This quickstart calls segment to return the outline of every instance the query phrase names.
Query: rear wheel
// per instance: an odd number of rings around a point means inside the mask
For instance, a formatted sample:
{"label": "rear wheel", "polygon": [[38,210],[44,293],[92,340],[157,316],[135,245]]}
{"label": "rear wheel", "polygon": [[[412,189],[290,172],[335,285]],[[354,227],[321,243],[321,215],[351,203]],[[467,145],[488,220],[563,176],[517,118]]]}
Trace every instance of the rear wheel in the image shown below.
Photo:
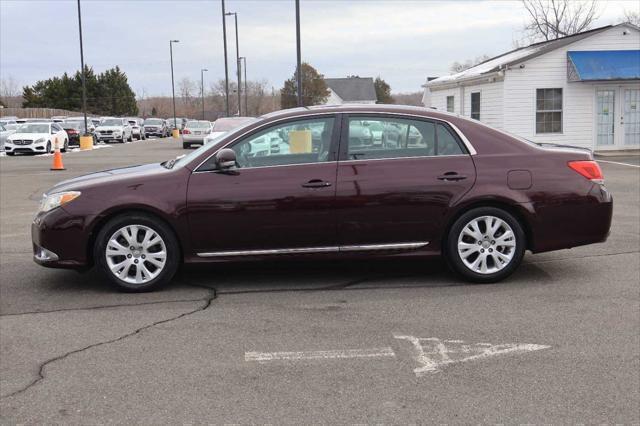
{"label": "rear wheel", "polygon": [[471,281],[481,283],[497,282],[511,275],[520,264],[524,255],[526,245],[524,232],[518,220],[506,211],[492,207],[482,207],[470,210],[461,216],[453,225],[449,233],[446,248],[446,257],[449,264],[458,274]]}
{"label": "rear wheel", "polygon": [[61,150],[61,152],[66,153],[68,149],[68,140],[65,139],[63,146]]}
{"label": "rear wheel", "polygon": [[191,145],[190,143],[183,142],[183,149],[188,149],[192,146]]}
{"label": "rear wheel", "polygon": [[108,222],[99,232],[94,247],[94,256],[96,265],[105,276],[121,290],[136,292],[152,291],[168,283],[173,277],[179,265],[180,257],[178,241],[170,228],[161,221],[152,216],[141,214],[119,216]]}

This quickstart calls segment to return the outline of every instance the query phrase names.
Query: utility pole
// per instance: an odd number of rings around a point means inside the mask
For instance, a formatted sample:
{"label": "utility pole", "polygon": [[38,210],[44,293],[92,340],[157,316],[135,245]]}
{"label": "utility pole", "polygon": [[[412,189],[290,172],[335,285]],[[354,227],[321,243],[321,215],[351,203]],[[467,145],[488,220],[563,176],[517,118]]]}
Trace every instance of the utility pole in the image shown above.
{"label": "utility pole", "polygon": [[77,0],[78,19],[79,31],[80,50],[81,68],[82,95],[84,122],[85,127],[83,136],[89,135],[87,116],[86,93],[86,80],[84,60],[83,53],[83,40],[81,18],[81,9],[80,0]]}
{"label": "utility pole", "polygon": [[237,83],[238,105],[238,116],[242,115],[241,114],[241,76],[240,61],[239,48],[238,25],[238,19],[237,12],[229,12],[224,15],[228,16],[232,15],[234,16],[235,26],[236,50],[236,56],[237,78]]}
{"label": "utility pole", "polygon": [[204,72],[208,71],[208,69],[201,69],[201,87],[202,107],[202,120],[205,120],[205,108],[204,89]]}
{"label": "utility pole", "polygon": [[225,0],[221,0],[222,10],[223,32],[224,57],[225,71],[225,100],[226,116],[229,116],[229,84],[228,67],[227,50],[226,27],[225,4]]}
{"label": "utility pole", "polygon": [[245,116],[248,116],[248,101],[247,80],[247,74],[246,57],[242,57],[240,58],[243,62],[244,80],[244,84],[245,104]]}
{"label": "utility pole", "polygon": [[299,0],[295,0],[296,16],[296,32],[297,54],[297,66],[296,70],[297,88],[297,101],[299,107],[303,106],[302,88],[301,71],[301,49],[300,26],[300,7]]}
{"label": "utility pole", "polygon": [[173,107],[174,129],[177,129],[176,118],[176,109],[175,98],[174,77],[173,59],[172,50],[172,44],[177,42],[178,44],[179,40],[171,40],[169,41],[170,47],[170,52],[171,70],[172,92]]}

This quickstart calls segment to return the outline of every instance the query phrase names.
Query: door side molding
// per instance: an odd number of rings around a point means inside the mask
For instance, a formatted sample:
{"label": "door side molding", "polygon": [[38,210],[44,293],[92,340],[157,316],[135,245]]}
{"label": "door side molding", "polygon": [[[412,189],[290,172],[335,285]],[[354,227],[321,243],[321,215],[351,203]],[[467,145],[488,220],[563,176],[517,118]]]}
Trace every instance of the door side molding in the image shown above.
{"label": "door side molding", "polygon": [[212,252],[205,252],[197,253],[197,256],[207,258],[212,257],[258,256],[269,255],[315,254],[320,253],[333,253],[346,252],[369,251],[400,250],[407,250],[418,249],[427,246],[430,242],[409,242],[407,243],[375,244],[319,247],[297,248],[279,249],[257,250],[224,251]]}

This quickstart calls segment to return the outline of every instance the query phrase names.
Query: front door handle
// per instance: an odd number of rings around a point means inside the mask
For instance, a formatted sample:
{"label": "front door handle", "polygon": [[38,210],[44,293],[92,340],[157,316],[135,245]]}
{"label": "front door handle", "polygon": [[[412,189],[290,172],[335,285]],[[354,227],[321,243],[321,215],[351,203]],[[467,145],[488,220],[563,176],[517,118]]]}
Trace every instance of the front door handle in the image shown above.
{"label": "front door handle", "polygon": [[442,175],[438,176],[437,179],[445,181],[458,181],[463,180],[467,178],[467,176],[458,174],[457,172],[447,172]]}
{"label": "front door handle", "polygon": [[307,188],[319,188],[328,187],[332,185],[330,182],[327,182],[320,179],[314,179],[302,184],[302,187]]}

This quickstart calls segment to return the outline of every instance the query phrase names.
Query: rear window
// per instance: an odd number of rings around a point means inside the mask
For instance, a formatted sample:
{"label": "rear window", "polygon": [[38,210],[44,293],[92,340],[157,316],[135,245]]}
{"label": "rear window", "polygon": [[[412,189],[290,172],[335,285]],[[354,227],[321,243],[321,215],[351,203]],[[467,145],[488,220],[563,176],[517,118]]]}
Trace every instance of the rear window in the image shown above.
{"label": "rear window", "polygon": [[162,124],[162,120],[160,119],[148,119],[143,123],[146,125],[160,125]]}
{"label": "rear window", "polygon": [[193,129],[194,128],[206,128],[210,127],[210,123],[205,121],[188,121],[185,127]]}

